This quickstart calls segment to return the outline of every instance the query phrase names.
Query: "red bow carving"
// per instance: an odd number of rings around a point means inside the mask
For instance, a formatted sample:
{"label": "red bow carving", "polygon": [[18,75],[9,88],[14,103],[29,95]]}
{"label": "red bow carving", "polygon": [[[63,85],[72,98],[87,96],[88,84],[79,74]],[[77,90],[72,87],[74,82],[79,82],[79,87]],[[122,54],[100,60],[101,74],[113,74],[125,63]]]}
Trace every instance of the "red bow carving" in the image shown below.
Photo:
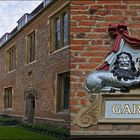
{"label": "red bow carving", "polygon": [[[140,49],[140,39],[135,37],[131,36],[128,35],[127,25],[125,24],[110,24],[108,28],[108,31],[111,36],[115,39],[115,42],[114,42],[112,50],[108,53],[108,55],[112,53],[112,52],[116,53],[119,49],[120,47],[121,39],[123,38],[125,42],[127,42],[130,46],[131,47],[135,49]],[[108,70],[109,69],[109,65],[106,61],[101,67],[97,68],[97,70],[101,70],[100,69],[104,70]]]}
{"label": "red bow carving", "polygon": [[123,33],[128,34],[127,25],[125,24],[110,24],[108,28],[108,31],[113,38],[116,38],[118,35]]}

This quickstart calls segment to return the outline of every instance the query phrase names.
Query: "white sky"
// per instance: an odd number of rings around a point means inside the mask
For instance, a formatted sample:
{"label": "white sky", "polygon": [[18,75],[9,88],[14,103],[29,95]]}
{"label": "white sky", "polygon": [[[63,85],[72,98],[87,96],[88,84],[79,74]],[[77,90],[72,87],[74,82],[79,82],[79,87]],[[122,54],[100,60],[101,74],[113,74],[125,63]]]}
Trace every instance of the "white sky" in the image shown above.
{"label": "white sky", "polygon": [[17,26],[17,22],[20,17],[21,17],[26,13],[30,13],[44,0],[0,0],[0,37],[6,33],[7,32],[9,33],[10,32]]}

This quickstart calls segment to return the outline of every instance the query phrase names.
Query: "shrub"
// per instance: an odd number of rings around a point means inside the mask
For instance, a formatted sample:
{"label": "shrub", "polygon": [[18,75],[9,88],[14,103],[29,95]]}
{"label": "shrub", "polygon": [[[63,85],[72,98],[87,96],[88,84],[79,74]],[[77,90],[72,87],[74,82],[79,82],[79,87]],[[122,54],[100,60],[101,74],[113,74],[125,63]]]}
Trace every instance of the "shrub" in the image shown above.
{"label": "shrub", "polygon": [[19,124],[19,121],[15,120],[16,119],[6,118],[0,118],[0,126],[6,126],[11,125],[15,125]]}
{"label": "shrub", "polygon": [[41,133],[47,135],[64,138],[69,137],[69,129],[67,128],[61,128],[57,126],[50,125],[34,124],[20,122],[17,120],[10,118],[2,118],[4,117],[0,118],[0,126],[4,126],[17,125],[15,126],[19,127],[29,130]]}
{"label": "shrub", "polygon": [[34,131],[48,135],[58,137],[68,137],[69,135],[69,129],[65,128],[60,128],[56,126],[48,125],[34,124],[21,123],[19,126],[26,129]]}

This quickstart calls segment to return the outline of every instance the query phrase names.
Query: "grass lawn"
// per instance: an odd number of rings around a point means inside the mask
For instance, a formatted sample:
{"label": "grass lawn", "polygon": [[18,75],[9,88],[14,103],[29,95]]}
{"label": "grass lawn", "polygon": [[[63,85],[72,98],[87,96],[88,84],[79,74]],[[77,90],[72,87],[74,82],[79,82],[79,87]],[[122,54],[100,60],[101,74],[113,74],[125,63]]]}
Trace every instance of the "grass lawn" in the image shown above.
{"label": "grass lawn", "polygon": [[25,130],[21,128],[9,127],[0,127],[0,140],[61,140],[59,139],[54,137],[42,135],[42,134],[37,133]]}

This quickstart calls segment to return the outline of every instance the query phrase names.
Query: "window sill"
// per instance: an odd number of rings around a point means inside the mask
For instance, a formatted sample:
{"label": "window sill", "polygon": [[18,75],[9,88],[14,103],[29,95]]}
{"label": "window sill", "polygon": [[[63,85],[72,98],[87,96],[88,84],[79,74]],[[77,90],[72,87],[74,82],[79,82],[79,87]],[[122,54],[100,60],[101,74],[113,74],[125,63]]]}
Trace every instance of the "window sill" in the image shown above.
{"label": "window sill", "polygon": [[6,108],[5,111],[11,111],[13,109],[11,108]]}
{"label": "window sill", "polygon": [[5,108],[3,111],[3,113],[9,114],[12,113],[13,109],[11,108]]}
{"label": "window sill", "polygon": [[37,62],[37,60],[35,60],[31,62],[26,64],[27,65],[31,65]]}
{"label": "window sill", "polygon": [[66,109],[56,112],[57,115],[69,115],[69,109]]}
{"label": "window sill", "polygon": [[16,69],[10,71],[9,70],[7,74],[14,73],[12,72],[16,71]]}
{"label": "window sill", "polygon": [[50,53],[49,56],[53,55],[66,49],[70,48],[70,45],[67,45],[63,47]]}

